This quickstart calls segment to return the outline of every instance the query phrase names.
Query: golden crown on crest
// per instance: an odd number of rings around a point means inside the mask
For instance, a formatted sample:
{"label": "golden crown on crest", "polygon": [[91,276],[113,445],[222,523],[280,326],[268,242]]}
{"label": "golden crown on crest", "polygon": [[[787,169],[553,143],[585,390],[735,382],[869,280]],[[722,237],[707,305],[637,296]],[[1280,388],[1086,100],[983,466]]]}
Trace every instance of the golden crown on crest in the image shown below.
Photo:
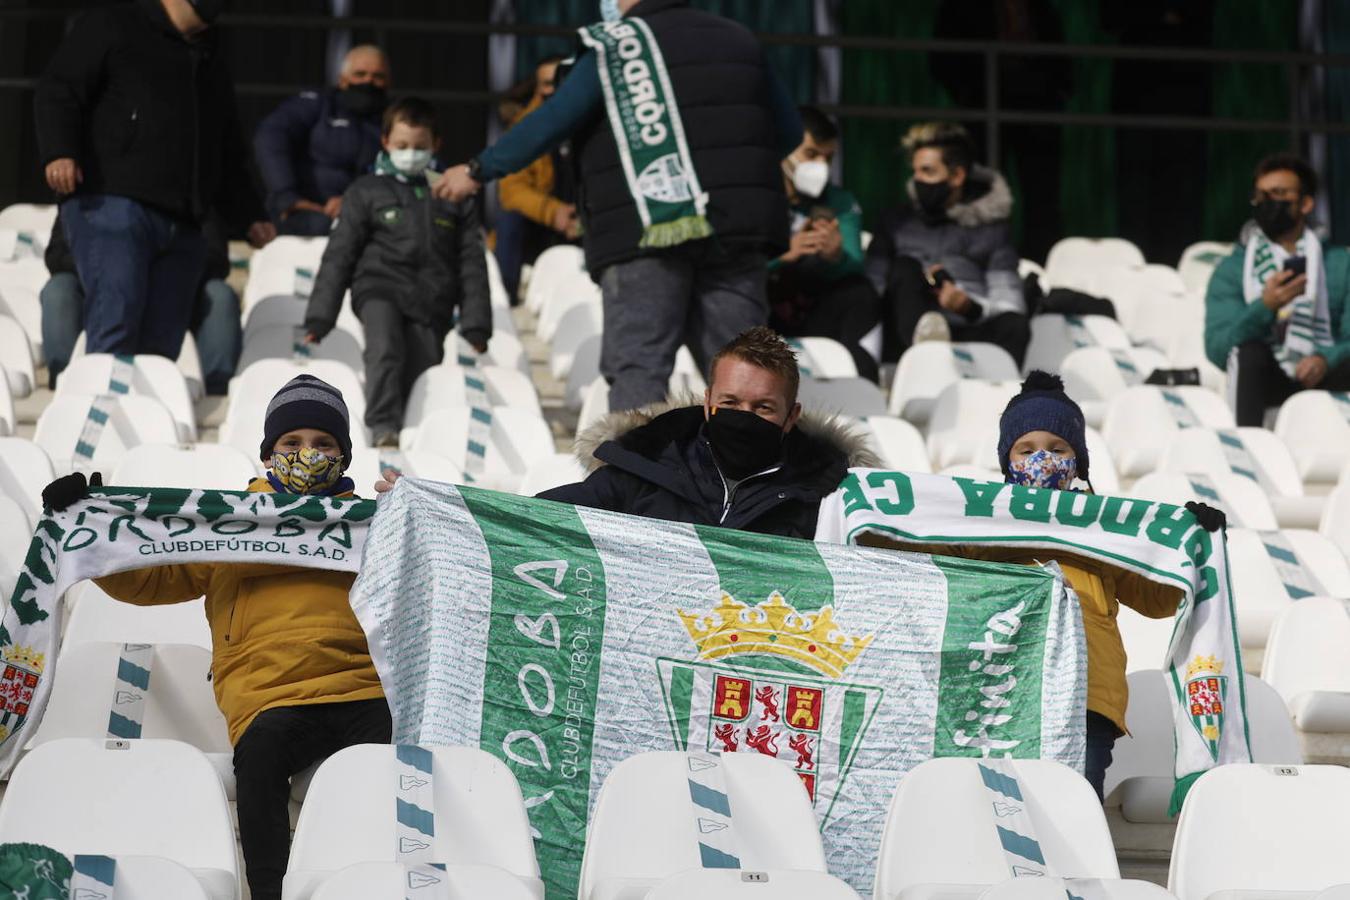
{"label": "golden crown on crest", "polygon": [[1221,673],[1225,664],[1215,656],[1198,655],[1187,664],[1187,678],[1191,678],[1201,674],[1210,674],[1217,675]]}
{"label": "golden crown on crest", "polygon": [[44,666],[45,654],[38,652],[33,648],[20,645],[11,645],[0,650],[0,656],[3,660],[36,672],[41,672]]}

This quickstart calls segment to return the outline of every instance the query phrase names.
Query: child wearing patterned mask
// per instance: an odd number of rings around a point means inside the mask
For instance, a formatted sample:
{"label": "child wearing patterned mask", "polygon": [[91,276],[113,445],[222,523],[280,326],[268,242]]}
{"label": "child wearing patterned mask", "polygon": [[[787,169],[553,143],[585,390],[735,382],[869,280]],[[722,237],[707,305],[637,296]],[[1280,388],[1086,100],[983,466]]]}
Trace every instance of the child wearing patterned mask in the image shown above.
{"label": "child wearing patterned mask", "polygon": [[[348,595],[355,576],[351,573],[259,563],[254,564],[181,564],[135,570],[95,580],[99,587],[117,599],[143,606],[186,601],[203,596],[213,644],[213,687],[234,747],[239,832],[251,895],[256,900],[279,900],[289,852],[289,778],[348,745],[391,741],[391,717],[363,630],[351,609]],[[260,453],[268,474],[249,483],[249,491],[353,497],[353,482],[343,474],[351,459],[348,413],[341,391],[316,378],[302,374],[285,385],[268,404]],[[53,508],[73,503],[84,490],[83,476],[65,476],[79,479],[79,490],[66,492]]]}
{"label": "child wearing patterned mask", "polygon": [[[1057,561],[1080,603],[1086,639],[1088,672],[1085,776],[1102,799],[1105,773],[1111,762],[1114,742],[1126,731],[1125,712],[1128,700],[1125,651],[1116,620],[1121,602],[1149,618],[1166,618],[1175,615],[1181,592],[1123,571],[1080,557],[1041,552],[1034,559],[999,556],[1005,561],[1029,563]],[[1072,491],[1079,482],[1091,492],[1084,417],[1080,408],[1065,392],[1060,377],[1033,370],[1001,415],[998,453],[1005,480],[1014,485]]]}

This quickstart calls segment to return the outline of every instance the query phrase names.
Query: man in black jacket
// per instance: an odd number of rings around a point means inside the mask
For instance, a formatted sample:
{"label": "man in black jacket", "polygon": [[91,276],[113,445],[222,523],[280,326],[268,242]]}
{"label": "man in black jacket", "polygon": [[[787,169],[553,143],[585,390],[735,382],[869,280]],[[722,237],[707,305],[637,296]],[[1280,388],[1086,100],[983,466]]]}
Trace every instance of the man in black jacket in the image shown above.
{"label": "man in black jacket", "polygon": [[642,516],[809,539],[814,537],[820,501],[835,490],[850,466],[880,466],[857,435],[836,424],[805,419],[796,397],[799,378],[795,354],[777,334],[762,325],[742,334],[715,355],[703,406],[678,407],[656,415],[653,411],[613,414],[578,442],[578,453],[592,470],[585,481],[545,491],[541,498]]}
{"label": "man in black jacket", "polygon": [[232,229],[247,231],[250,242],[261,247],[274,235],[246,169],[247,153],[237,119],[232,85],[210,26],[224,0],[137,0],[84,13],[66,36],[39,83],[34,103],[39,148],[49,186],[63,197],[61,213],[87,299],[85,325],[88,352],[156,354],[176,359],[191,318],[194,296],[205,265],[206,245],[199,226],[208,210],[217,210]]}
{"label": "man in black jacket", "polygon": [[[604,325],[601,370],[611,385],[610,409],[627,410],[663,400],[677,350],[687,344],[700,366],[736,334],[767,321],[766,261],[787,250],[788,212],[780,162],[801,142],[801,124],[794,104],[769,66],[755,37],[741,25],[689,6],[688,0],[615,0],[624,19],[603,27],[620,45],[619,58],[637,37],[649,31],[663,64],[631,67],[609,90],[644,108],[640,115],[624,117],[617,109],[608,111],[598,50],[586,49],[554,95],[470,163],[450,169],[435,190],[446,199],[467,198],[487,182],[523,168],[571,136],[579,170],[578,199],[587,269],[602,288]],[[652,203],[665,197],[702,206],[710,238],[694,230],[667,243],[650,240]],[[675,151],[640,171],[631,160],[632,136],[620,147],[612,122],[644,122],[643,136],[678,134],[687,145],[689,168]],[[670,97],[652,76],[652,68],[668,72]],[[649,112],[671,119],[648,121]]]}
{"label": "man in black jacket", "polygon": [[479,353],[485,352],[493,329],[485,252],[476,200],[452,203],[432,197],[426,174],[438,141],[434,108],[426,101],[410,96],[390,106],[384,116],[382,146],[374,174],[360,176],[344,193],[342,211],[325,249],[304,320],[308,343],[320,340],[335,326],[345,292],[350,288],[354,310],[365,331],[366,424],[378,446],[397,446],[407,396],[420,373],[441,362],[446,338],[458,315],[459,334]]}

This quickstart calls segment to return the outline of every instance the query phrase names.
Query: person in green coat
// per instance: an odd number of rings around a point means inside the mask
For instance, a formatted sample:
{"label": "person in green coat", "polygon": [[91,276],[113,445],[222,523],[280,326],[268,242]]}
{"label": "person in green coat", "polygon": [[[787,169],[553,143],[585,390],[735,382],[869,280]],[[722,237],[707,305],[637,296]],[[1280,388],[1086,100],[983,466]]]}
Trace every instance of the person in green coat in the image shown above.
{"label": "person in green coat", "polygon": [[881,300],[864,274],[861,209],[852,193],[829,182],[830,167],[839,146],[839,128],[823,113],[812,106],[799,107],[804,131],[803,141],[783,162],[785,188],[790,206],[791,232],[789,250],[769,263],[768,296],[771,310],[770,324],[781,334],[792,337],[820,336],[836,339],[850,351],[860,375],[875,381],[879,378],[877,361],[859,342],[881,322]]}
{"label": "person in green coat", "polygon": [[1317,191],[1317,175],[1308,163],[1294,154],[1280,153],[1266,157],[1257,165],[1252,203],[1254,223],[1244,231],[1244,240],[1215,270],[1206,292],[1205,351],[1212,363],[1228,372],[1238,426],[1262,426],[1267,409],[1306,389],[1350,391],[1350,249],[1325,246],[1308,224]]}

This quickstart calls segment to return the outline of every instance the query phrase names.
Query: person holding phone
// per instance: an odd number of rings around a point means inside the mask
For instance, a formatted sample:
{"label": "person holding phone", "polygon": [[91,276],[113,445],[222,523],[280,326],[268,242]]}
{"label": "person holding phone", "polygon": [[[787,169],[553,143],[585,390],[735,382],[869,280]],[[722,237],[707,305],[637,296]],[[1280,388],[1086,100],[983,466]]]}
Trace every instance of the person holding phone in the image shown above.
{"label": "person holding phone", "polygon": [[830,167],[839,147],[838,126],[816,107],[799,107],[804,131],[803,141],[783,162],[783,178],[789,204],[791,237],[788,251],[769,262],[768,294],[771,326],[783,335],[794,337],[818,336],[836,339],[850,351],[860,375],[878,381],[877,357],[862,346],[863,339],[880,323],[880,299],[864,275],[861,210],[852,192],[830,183]]}
{"label": "person holding phone", "polygon": [[1338,391],[1350,388],[1350,250],[1326,246],[1307,223],[1315,204],[1318,177],[1309,164],[1295,155],[1282,153],[1266,157],[1257,166],[1252,200],[1253,216],[1238,247],[1216,269],[1206,290],[1205,353],[1216,366],[1227,369],[1237,425],[1262,426],[1268,408],[1277,406],[1297,391],[1312,388]]}

